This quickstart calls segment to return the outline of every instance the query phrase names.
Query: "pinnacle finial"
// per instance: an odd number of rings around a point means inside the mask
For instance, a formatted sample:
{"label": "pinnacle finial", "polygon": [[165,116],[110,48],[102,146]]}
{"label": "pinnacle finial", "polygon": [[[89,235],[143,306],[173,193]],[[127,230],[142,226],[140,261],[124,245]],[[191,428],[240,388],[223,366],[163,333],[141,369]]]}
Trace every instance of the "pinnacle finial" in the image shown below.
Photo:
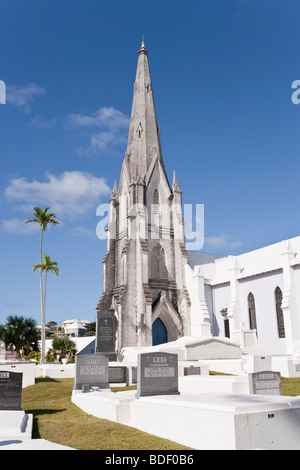
{"label": "pinnacle finial", "polygon": [[175,171],[174,171],[173,175],[173,179],[172,190],[174,192],[180,192],[180,193],[182,192],[179,185]]}
{"label": "pinnacle finial", "polygon": [[142,53],[148,54],[148,52],[145,46],[144,35],[142,35],[141,47],[139,51],[139,54]]}

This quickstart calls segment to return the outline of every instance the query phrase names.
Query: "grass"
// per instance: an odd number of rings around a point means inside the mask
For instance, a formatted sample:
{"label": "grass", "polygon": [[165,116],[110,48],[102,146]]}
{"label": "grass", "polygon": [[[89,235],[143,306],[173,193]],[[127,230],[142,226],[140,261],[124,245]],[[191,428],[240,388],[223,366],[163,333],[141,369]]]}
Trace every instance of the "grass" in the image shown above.
{"label": "grass", "polygon": [[[88,415],[71,402],[71,397],[74,379],[56,379],[38,378],[35,385],[23,389],[22,396],[22,408],[27,413],[32,413],[34,418],[33,431],[33,438],[41,438],[82,450],[189,450],[189,448],[173,442],[143,432],[133,428]],[[283,395],[295,396],[300,395],[300,378],[282,378],[282,387]],[[118,387],[112,391],[119,391]]]}
{"label": "grass", "polygon": [[84,412],[71,402],[71,397],[74,379],[58,379],[36,378],[36,384],[25,388],[22,393],[22,409],[27,413],[33,414],[34,421],[33,428],[33,438],[40,438],[81,450],[188,450],[189,448],[162,438],[151,435],[130,427],[94,417]]}
{"label": "grass", "polygon": [[300,395],[300,378],[288,378],[282,377],[282,391],[283,395],[290,396],[296,396]]}

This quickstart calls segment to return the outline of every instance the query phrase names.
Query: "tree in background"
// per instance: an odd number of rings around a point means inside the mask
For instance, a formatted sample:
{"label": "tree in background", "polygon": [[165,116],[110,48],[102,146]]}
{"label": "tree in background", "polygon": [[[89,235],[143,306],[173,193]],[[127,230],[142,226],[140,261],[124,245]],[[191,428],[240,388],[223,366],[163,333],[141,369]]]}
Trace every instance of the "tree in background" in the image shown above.
{"label": "tree in background", "polygon": [[46,337],[53,336],[53,335],[57,329],[57,322],[53,321],[49,321],[45,326],[49,329],[49,332],[46,331]]}
{"label": "tree in background", "polygon": [[[38,223],[41,229],[40,248],[40,265],[42,265],[43,241],[43,235],[49,224],[52,225],[56,225],[60,223],[55,220],[56,215],[52,213],[48,213],[49,207],[45,207],[45,211],[38,207],[34,207],[34,218],[26,221],[25,223]],[[44,298],[42,280],[42,271],[40,267],[40,284],[41,306],[41,363],[45,362],[44,361],[45,355],[45,319],[44,315],[45,309],[43,305]]]}
{"label": "tree in background", "polygon": [[95,336],[96,332],[96,322],[92,322],[86,325],[87,329],[86,336]]}
{"label": "tree in background", "polygon": [[68,336],[63,336],[61,337],[55,337],[52,342],[52,348],[48,351],[47,356],[47,361],[52,362],[50,361],[55,361],[57,356],[59,356],[59,363],[63,358],[67,358],[74,363],[74,357],[76,353],[76,346],[75,342],[71,340]]}
{"label": "tree in background", "polygon": [[21,350],[25,349],[34,351],[38,352],[38,346],[39,334],[37,329],[35,320],[32,318],[26,318],[22,316],[9,316],[6,321],[5,325],[0,325],[0,339],[6,344],[6,349],[15,350],[19,355]]}
{"label": "tree in background", "polygon": [[33,271],[40,269],[41,277],[44,272],[44,288],[42,283],[41,287],[42,299],[41,303],[42,313],[41,348],[41,363],[43,364],[45,361],[45,312],[46,296],[47,278],[48,272],[53,272],[57,275],[59,274],[59,270],[57,266],[57,261],[52,261],[49,255],[42,254],[44,262],[37,264],[33,266]]}

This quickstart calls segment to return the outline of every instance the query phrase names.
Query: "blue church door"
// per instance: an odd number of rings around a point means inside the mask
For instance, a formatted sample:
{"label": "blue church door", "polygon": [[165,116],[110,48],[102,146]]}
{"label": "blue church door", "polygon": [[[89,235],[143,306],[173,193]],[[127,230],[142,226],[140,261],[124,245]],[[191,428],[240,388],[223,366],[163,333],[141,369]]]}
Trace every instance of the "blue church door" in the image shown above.
{"label": "blue church door", "polygon": [[153,346],[160,344],[165,343],[168,341],[167,336],[167,330],[163,322],[158,317],[154,322],[152,326],[152,342]]}

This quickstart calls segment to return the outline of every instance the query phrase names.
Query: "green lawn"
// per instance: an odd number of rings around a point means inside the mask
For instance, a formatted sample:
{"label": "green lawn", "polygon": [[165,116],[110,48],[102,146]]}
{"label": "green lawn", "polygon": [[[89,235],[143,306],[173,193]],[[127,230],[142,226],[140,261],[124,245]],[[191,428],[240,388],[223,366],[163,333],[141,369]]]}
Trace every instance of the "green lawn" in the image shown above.
{"label": "green lawn", "polygon": [[[85,413],[71,402],[71,397],[74,379],[48,379],[38,378],[35,385],[23,389],[22,396],[22,407],[25,412],[32,413],[34,417],[33,438],[41,438],[78,449],[85,450],[187,450],[190,449],[181,445],[140,431],[136,429],[102,419],[96,418]],[[282,379],[283,395],[295,396],[300,394],[300,378]]]}
{"label": "green lawn", "polygon": [[48,379],[38,378],[35,385],[23,389],[22,396],[22,409],[27,413],[32,413],[34,418],[33,433],[33,438],[41,438],[77,449],[84,450],[188,450],[189,448],[181,445],[143,432],[133,428],[102,419],[96,418],[84,412],[71,402],[71,397],[74,379]]}

